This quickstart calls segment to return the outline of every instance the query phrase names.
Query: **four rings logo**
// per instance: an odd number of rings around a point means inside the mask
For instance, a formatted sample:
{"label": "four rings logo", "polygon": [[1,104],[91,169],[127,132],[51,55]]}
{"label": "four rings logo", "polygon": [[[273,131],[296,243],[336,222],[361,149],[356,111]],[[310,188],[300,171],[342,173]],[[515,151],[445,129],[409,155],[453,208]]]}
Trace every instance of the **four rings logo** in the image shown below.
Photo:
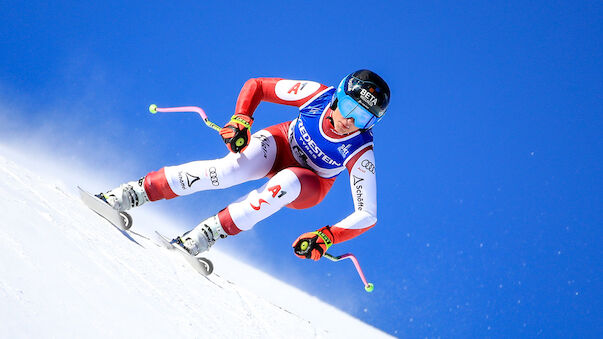
{"label": "four rings logo", "polygon": [[375,165],[370,161],[365,159],[365,160],[362,161],[361,166],[365,168],[370,172],[373,174],[375,174]]}
{"label": "four rings logo", "polygon": [[213,186],[219,186],[219,182],[217,174],[217,171],[215,167],[210,167],[209,170],[209,175]]}

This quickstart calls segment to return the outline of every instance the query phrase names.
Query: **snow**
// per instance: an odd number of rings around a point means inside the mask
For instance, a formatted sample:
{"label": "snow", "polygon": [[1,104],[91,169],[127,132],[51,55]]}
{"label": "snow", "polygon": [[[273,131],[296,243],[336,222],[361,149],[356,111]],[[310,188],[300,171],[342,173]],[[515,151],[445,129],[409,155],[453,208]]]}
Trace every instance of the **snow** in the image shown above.
{"label": "snow", "polygon": [[[119,231],[85,207],[78,198],[74,181],[101,177],[80,166],[62,166],[26,151],[0,146],[0,327],[4,338],[58,337],[65,338],[147,337],[214,338],[351,338],[376,338],[388,335],[315,298],[229,256],[214,249],[208,255],[215,264],[215,273],[206,279],[192,269],[179,255],[156,246],[152,241],[133,235],[138,244],[125,237]],[[169,219],[148,209],[135,218],[134,230],[151,237],[154,225],[162,225],[160,230],[172,237],[176,228]]]}

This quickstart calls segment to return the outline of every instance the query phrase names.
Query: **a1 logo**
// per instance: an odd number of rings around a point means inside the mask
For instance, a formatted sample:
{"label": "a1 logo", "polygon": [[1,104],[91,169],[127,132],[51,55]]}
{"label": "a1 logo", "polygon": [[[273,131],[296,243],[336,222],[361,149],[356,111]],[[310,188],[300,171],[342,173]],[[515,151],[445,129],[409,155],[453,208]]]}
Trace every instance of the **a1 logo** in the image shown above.
{"label": "a1 logo", "polygon": [[280,185],[275,185],[277,186],[274,186],[267,188],[272,194],[273,198],[277,197],[278,194],[278,198],[280,198],[286,194],[286,191],[282,190]]}
{"label": "a1 logo", "polygon": [[319,89],[321,85],[319,83],[311,81],[287,80],[281,80],[277,82],[275,88],[275,92],[278,98],[287,101],[295,101],[306,98],[315,93]]}

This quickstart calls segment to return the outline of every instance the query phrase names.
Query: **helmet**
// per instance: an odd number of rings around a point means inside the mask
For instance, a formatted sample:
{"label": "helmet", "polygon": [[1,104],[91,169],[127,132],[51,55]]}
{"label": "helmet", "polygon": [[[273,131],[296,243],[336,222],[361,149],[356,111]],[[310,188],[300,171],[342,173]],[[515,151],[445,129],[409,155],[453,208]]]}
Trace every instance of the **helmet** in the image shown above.
{"label": "helmet", "polygon": [[369,70],[358,70],[345,77],[340,83],[333,98],[332,109],[338,108],[344,118],[354,118],[354,125],[361,129],[369,129],[384,116],[389,103],[390,91],[386,82],[377,74]]}

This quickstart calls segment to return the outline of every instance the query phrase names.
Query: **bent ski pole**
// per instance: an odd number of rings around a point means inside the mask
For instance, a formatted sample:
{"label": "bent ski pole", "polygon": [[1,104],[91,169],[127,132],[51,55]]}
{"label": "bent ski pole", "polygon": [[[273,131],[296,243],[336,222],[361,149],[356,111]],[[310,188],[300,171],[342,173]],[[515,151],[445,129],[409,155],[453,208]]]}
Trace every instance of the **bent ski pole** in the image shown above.
{"label": "bent ski pole", "polygon": [[158,112],[191,112],[198,113],[204,121],[207,126],[217,131],[221,131],[221,127],[210,121],[202,108],[195,106],[172,107],[166,108],[160,108],[153,104],[149,106],[149,111],[154,114]]}
{"label": "bent ski pole", "polygon": [[374,286],[372,283],[368,283],[363,273],[358,261],[354,255],[350,253],[345,254],[338,256],[334,256],[326,252],[323,256],[332,261],[336,262],[344,259],[348,259],[352,260],[359,275],[365,286],[365,290],[368,292],[372,292],[374,290]]}
{"label": "bent ski pole", "polygon": [[[216,124],[209,120],[206,114],[202,108],[195,106],[172,107],[166,108],[160,108],[153,104],[149,106],[149,111],[154,114],[158,112],[194,112],[199,114],[204,121],[207,126],[219,132],[220,132],[222,128]],[[230,148],[233,152],[238,153],[247,146],[248,140],[246,134],[241,135],[236,135],[233,137],[225,140],[225,142],[229,144]]]}

